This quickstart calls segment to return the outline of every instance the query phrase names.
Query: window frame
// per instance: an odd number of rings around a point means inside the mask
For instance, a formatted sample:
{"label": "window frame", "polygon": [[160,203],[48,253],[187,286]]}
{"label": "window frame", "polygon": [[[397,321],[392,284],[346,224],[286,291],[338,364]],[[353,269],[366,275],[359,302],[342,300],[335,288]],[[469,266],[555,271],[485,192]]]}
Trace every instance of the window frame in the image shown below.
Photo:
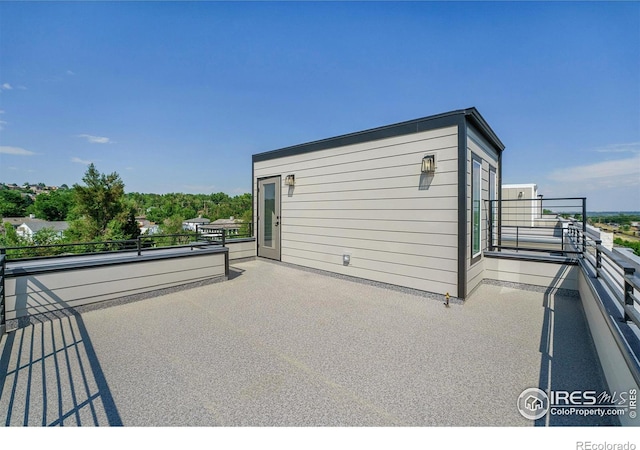
{"label": "window frame", "polygon": [[[482,253],[482,169],[482,159],[476,155],[472,153],[471,158],[471,215],[470,219],[471,231],[470,247],[471,253],[471,266],[481,259]],[[478,216],[476,225],[475,216],[476,211]],[[476,168],[479,168],[478,172],[476,178]],[[474,246],[477,244],[477,252]],[[477,227],[477,232],[475,231]]]}

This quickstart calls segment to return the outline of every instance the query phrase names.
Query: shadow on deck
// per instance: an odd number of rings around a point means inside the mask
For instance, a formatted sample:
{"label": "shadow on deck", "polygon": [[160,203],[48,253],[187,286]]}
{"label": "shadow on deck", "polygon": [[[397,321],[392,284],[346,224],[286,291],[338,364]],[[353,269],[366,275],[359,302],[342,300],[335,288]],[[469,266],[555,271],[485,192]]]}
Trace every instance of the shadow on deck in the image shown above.
{"label": "shadow on deck", "polygon": [[6,426],[18,425],[29,426],[104,426],[122,426],[122,421],[82,317],[71,308],[55,313],[57,320],[40,315],[30,317],[30,324],[0,337],[0,422]]}

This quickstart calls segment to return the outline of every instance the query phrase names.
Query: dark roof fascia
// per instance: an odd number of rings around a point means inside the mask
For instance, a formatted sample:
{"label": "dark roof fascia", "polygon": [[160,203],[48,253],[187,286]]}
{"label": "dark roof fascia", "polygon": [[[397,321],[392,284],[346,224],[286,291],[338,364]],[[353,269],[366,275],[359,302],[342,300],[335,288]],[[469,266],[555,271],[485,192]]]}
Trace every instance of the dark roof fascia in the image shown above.
{"label": "dark roof fascia", "polygon": [[415,133],[459,124],[458,116],[464,116],[470,118],[490,142],[502,151],[504,146],[479,113],[475,107],[453,111],[403,122],[347,134],[261,153],[252,155],[252,163],[327,149]]}
{"label": "dark roof fascia", "polygon": [[483,136],[497,149],[501,152],[504,150],[505,146],[500,140],[495,133],[481,115],[475,107],[473,107],[466,110],[465,113],[468,119]]}
{"label": "dark roof fascia", "polygon": [[257,162],[333,148],[404,135],[441,127],[457,124],[455,117],[463,111],[452,112],[398,123],[319,140],[261,153],[252,155],[252,162]]}

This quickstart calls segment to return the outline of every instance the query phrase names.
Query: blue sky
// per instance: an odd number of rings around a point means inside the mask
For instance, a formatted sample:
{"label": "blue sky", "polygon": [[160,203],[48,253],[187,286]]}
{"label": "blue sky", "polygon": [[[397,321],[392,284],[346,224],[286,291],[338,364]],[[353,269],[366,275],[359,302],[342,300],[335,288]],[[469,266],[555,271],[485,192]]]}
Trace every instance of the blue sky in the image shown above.
{"label": "blue sky", "polygon": [[209,193],[222,191],[233,195],[250,191],[251,154],[475,105],[504,143],[503,183],[536,183],[544,196],[587,196],[589,210],[640,210],[640,2],[495,2],[328,2],[0,2],[0,182],[42,182],[55,185],[79,183],[90,160],[103,172],[118,171],[128,191]]}

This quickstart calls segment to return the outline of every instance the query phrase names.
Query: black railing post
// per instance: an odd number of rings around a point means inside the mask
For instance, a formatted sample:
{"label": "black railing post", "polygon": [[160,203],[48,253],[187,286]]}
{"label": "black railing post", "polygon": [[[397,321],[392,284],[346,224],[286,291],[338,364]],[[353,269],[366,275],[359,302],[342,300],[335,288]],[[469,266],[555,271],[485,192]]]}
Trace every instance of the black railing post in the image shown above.
{"label": "black railing post", "polygon": [[586,233],[587,218],[586,203],[586,198],[582,198],[582,215],[583,233]]}
{"label": "black railing post", "polygon": [[516,248],[519,249],[519,226],[516,226]]}
{"label": "black railing post", "polygon": [[225,247],[226,245],[226,240],[225,231],[224,227],[221,231],[222,235],[222,246]]}
{"label": "black railing post", "polygon": [[599,277],[599,273],[601,268],[602,268],[602,263],[601,246],[602,242],[601,240],[597,240],[595,241],[596,247],[596,278]]}
{"label": "black railing post", "polygon": [[[582,245],[581,242],[584,243],[584,233],[581,233],[579,230],[578,232],[577,239],[578,248],[579,250]],[[581,252],[582,256],[584,256],[584,252]]]}
{"label": "black railing post", "polygon": [[493,207],[492,200],[488,200],[488,206],[489,204],[488,213],[488,235],[487,235],[489,247],[489,251],[493,251],[492,232],[492,213]]}
{"label": "black railing post", "polygon": [[195,241],[197,242],[198,240],[199,228],[198,224],[196,224],[195,229]]}
{"label": "black railing post", "polygon": [[499,189],[498,194],[498,203],[497,222],[498,220],[497,227],[497,238],[498,252],[502,251],[502,219],[503,203],[501,191]]}
{"label": "black railing post", "polygon": [[137,252],[138,256],[141,256],[141,252],[142,248],[141,243],[141,236],[137,236]]}
{"label": "black railing post", "polygon": [[573,223],[569,223],[568,226],[568,236],[571,242],[574,238],[574,230]]}
{"label": "black railing post", "polygon": [[628,280],[633,276],[635,272],[635,268],[631,267],[624,267],[624,288],[625,306],[624,321],[630,321],[631,317],[627,314],[626,309],[628,307],[634,308],[634,303],[632,295],[634,290],[632,285]]}

